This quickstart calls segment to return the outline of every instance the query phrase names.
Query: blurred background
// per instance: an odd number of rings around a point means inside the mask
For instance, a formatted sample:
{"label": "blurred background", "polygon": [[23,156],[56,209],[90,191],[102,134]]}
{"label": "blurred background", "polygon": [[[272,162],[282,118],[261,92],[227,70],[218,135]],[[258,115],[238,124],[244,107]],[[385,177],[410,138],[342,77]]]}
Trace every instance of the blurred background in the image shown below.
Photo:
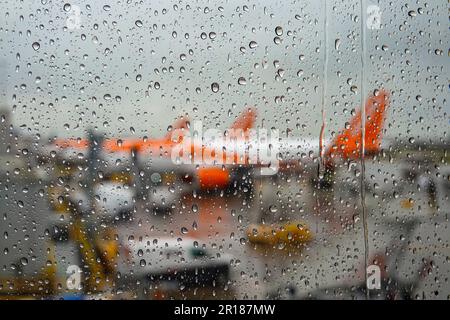
{"label": "blurred background", "polygon": [[[204,1],[23,1],[0,0],[3,9],[0,29],[0,298],[15,299],[450,299],[449,199],[450,183],[448,1],[238,1],[231,0],[221,4]],[[236,157],[230,163],[182,163],[174,154],[176,147],[185,146],[192,157],[194,153],[210,159],[214,144],[204,140],[197,149],[173,134],[177,129],[197,135],[191,124],[201,121],[204,130],[217,129],[227,138],[234,129],[241,130],[232,141],[220,142],[218,150]],[[268,130],[276,138],[269,147],[276,156],[277,169],[268,175],[263,173],[267,163],[245,161],[245,146],[253,146],[251,131]]]}

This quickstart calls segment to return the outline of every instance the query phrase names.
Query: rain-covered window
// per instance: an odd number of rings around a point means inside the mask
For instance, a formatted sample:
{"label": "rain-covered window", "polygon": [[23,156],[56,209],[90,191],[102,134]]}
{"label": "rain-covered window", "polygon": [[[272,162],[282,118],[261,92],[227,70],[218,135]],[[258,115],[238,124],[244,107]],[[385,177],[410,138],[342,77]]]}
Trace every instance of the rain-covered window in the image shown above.
{"label": "rain-covered window", "polygon": [[448,299],[450,295],[449,214],[450,206],[448,1],[314,0],[302,1],[84,1],[28,1],[0,0],[0,298],[61,299]]}

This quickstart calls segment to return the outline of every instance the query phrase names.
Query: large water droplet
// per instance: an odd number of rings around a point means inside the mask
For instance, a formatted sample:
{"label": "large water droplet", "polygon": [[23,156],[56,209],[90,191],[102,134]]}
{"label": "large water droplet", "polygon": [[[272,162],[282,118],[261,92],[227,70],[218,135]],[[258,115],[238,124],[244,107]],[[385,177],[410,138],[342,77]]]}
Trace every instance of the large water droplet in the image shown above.
{"label": "large water droplet", "polygon": [[335,39],[335,49],[338,50],[340,46],[341,42],[340,39]]}
{"label": "large water droplet", "polygon": [[277,36],[281,36],[283,33],[283,28],[281,26],[277,26],[275,29],[275,33]]}
{"label": "large water droplet", "polygon": [[24,266],[28,265],[28,259],[24,257],[23,257],[20,259],[20,263]]}
{"label": "large water droplet", "polygon": [[246,85],[246,83],[247,83],[245,78],[244,77],[240,77],[238,80],[238,84],[241,85]]}
{"label": "large water droplet", "polygon": [[253,41],[252,40],[249,44],[249,46],[252,50],[253,49],[257,47],[257,42]]}
{"label": "large water droplet", "polygon": [[215,82],[211,84],[211,90],[215,93],[217,93],[219,90],[219,84]]}
{"label": "large water droplet", "polygon": [[40,44],[38,42],[34,42],[32,45],[32,48],[36,51],[38,51],[40,48]]}

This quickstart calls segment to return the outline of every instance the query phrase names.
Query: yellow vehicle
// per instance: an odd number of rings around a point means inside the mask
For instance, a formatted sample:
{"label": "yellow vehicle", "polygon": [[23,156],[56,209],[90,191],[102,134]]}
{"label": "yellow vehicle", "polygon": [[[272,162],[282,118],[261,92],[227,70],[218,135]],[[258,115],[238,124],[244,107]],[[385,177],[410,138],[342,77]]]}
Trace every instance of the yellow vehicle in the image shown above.
{"label": "yellow vehicle", "polygon": [[[56,239],[53,246],[57,246],[59,241],[73,241],[76,245],[79,251],[81,260],[79,264],[85,270],[84,274],[83,289],[84,293],[89,294],[103,292],[107,291],[108,287],[112,287],[112,282],[114,277],[115,267],[118,251],[118,244],[115,235],[115,231],[113,227],[100,228],[93,233],[88,231],[86,219],[81,216],[75,201],[72,201],[60,194],[64,191],[53,187],[49,193],[51,205],[59,215],[67,215],[67,229],[68,233],[66,239]],[[60,288],[64,288],[65,281],[61,281],[61,279],[54,279],[54,282],[59,283]],[[57,278],[55,275],[57,270],[53,270],[53,278]],[[56,260],[51,265],[57,265]]]}
{"label": "yellow vehicle", "polygon": [[286,224],[277,226],[269,225],[250,225],[247,231],[247,236],[250,243],[257,244],[272,245],[270,246],[279,245],[285,245],[296,246],[305,244],[311,241],[313,237],[309,229],[301,222],[291,222]]}

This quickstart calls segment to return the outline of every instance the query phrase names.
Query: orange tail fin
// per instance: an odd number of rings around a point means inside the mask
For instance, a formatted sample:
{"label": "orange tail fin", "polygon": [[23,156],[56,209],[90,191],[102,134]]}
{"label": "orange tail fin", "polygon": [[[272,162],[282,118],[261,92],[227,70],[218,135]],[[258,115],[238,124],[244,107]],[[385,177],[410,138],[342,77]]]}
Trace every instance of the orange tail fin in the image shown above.
{"label": "orange tail fin", "polygon": [[[372,154],[378,152],[381,146],[383,124],[384,124],[386,110],[389,103],[389,95],[385,90],[380,90],[374,95],[370,96],[367,100],[365,107],[365,115],[366,119],[365,124],[365,133],[364,146],[365,154]],[[361,109],[356,114],[334,140],[330,146],[326,151],[325,156],[327,160],[333,162],[333,157],[341,157],[344,159],[354,159],[360,157],[361,143],[362,139],[361,126]]]}
{"label": "orange tail fin", "polygon": [[241,129],[244,131],[246,131],[254,127],[255,121],[256,121],[257,113],[255,108],[249,107],[241,113],[231,126],[230,129]]}

